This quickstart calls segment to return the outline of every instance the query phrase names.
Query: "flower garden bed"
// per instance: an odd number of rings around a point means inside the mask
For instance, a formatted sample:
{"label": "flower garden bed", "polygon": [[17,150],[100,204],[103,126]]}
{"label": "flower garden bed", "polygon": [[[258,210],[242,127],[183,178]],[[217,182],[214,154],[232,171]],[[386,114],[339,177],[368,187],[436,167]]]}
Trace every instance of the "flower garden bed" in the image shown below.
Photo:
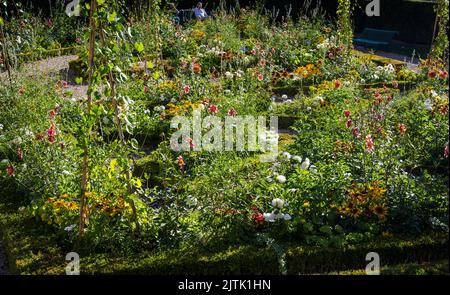
{"label": "flower garden bed", "polygon": [[[167,12],[161,11],[133,21],[125,21],[124,12],[107,1],[91,1],[92,22],[82,23],[80,30],[88,32],[74,41],[89,49],[70,65],[75,84],[82,84],[88,91],[74,98],[70,83],[58,73],[36,74],[36,79],[15,68],[12,76],[0,75],[0,227],[12,273],[60,274],[64,272],[65,254],[74,251],[80,254],[82,273],[209,274],[304,274],[361,271],[367,252],[378,252],[382,264],[394,271],[404,265],[438,264],[437,269],[448,259],[448,204],[449,110],[447,41],[441,34],[428,59],[412,70],[402,63],[354,52],[347,5],[351,2],[341,0],[336,24],[313,10],[303,15],[308,21],[285,19],[280,23],[260,11],[241,9],[239,15],[220,7],[215,18],[176,26]],[[277,118],[279,130],[262,130],[250,124],[241,125],[236,119]],[[21,27],[20,19],[4,22],[8,30]],[[269,143],[278,148],[272,158],[266,158]],[[250,131],[258,131],[257,145],[252,144]],[[235,132],[223,143],[228,126]],[[5,31],[10,44],[15,44],[10,31]],[[212,151],[210,134],[217,130]],[[31,40],[22,50],[43,40]],[[52,31],[48,38],[59,38],[58,32]],[[238,137],[238,131],[244,133],[243,146]],[[190,131],[173,140],[183,130]]]}

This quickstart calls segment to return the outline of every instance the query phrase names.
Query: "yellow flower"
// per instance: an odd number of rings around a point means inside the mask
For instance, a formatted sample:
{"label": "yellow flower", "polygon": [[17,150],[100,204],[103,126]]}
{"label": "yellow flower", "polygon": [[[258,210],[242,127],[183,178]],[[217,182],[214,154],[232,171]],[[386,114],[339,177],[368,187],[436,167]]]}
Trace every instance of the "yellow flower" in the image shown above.
{"label": "yellow flower", "polygon": [[310,207],[310,203],[311,202],[307,201],[305,203],[304,201],[303,207],[308,208]]}
{"label": "yellow flower", "polygon": [[378,219],[382,222],[383,222],[387,219],[386,218],[388,211],[384,204],[376,204],[378,205],[373,205],[371,208],[372,212],[376,215],[377,215]]}
{"label": "yellow flower", "polygon": [[394,235],[392,233],[388,231],[384,231],[383,233],[382,231],[382,237],[389,238],[387,237],[391,237]]}

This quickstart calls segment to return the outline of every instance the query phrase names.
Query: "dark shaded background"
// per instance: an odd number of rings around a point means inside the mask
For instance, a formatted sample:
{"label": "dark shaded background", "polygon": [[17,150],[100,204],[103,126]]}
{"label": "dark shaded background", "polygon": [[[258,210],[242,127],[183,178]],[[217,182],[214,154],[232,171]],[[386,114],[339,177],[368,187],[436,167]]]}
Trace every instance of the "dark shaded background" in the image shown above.
{"label": "dark shaded background", "polygon": [[[400,35],[395,39],[405,42],[419,44],[429,45],[431,42],[435,18],[435,14],[433,8],[433,4],[427,3],[416,3],[403,0],[381,0],[381,17],[369,17],[365,15],[365,7],[371,0],[353,0],[357,7],[354,17],[355,32],[359,33],[366,27],[400,31]],[[274,7],[280,10],[280,16],[285,14],[290,5],[292,5],[292,14],[295,18],[306,0],[263,0],[257,1],[243,0],[239,0],[240,7],[253,6],[256,4],[260,4],[270,10]],[[42,13],[47,16],[50,14],[50,7],[62,6],[64,2],[68,4],[72,0],[8,0],[10,9],[10,15],[15,15],[14,3],[21,3],[26,7],[30,8],[32,6],[33,11]],[[320,2],[326,13],[327,17],[334,20],[337,4],[337,0],[312,0],[313,6]],[[149,0],[124,0],[128,9],[133,12],[139,11],[145,9],[148,4]],[[176,2],[178,9],[195,7],[197,0],[162,0],[163,6],[168,2]],[[215,9],[219,6],[220,0],[204,0],[203,3],[207,10]],[[226,7],[235,7],[238,0],[225,0]],[[0,6],[2,12],[4,15],[4,7]]]}

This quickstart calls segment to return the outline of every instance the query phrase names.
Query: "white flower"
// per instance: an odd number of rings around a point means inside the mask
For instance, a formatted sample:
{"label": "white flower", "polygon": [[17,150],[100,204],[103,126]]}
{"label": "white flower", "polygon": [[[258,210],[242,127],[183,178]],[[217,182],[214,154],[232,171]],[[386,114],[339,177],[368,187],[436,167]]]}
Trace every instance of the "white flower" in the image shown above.
{"label": "white flower", "polygon": [[283,152],[282,155],[288,159],[291,159],[292,157],[292,155],[288,152]]}
{"label": "white flower", "polygon": [[264,213],[263,216],[266,222],[274,222],[275,220],[275,214],[271,213]]}
{"label": "white flower", "polygon": [[292,217],[288,214],[284,214],[283,219],[284,217],[284,220],[288,221],[292,219]]}
{"label": "white flower", "polygon": [[311,111],[312,108],[309,106],[305,109],[307,109],[307,111]]}
{"label": "white flower", "polygon": [[309,168],[310,164],[310,161],[307,157],[302,164],[301,167],[303,170],[307,170]]}
{"label": "white flower", "polygon": [[278,175],[276,178],[279,183],[285,183],[286,181],[286,177],[282,175]]}
{"label": "white flower", "polygon": [[3,124],[0,124],[0,131],[3,130],[4,126]]}
{"label": "white flower", "polygon": [[437,96],[438,96],[437,92],[433,90],[431,90],[431,95],[433,98]]}
{"label": "white flower", "polygon": [[267,182],[271,183],[273,180],[273,178],[272,177],[268,177],[266,178]]}
{"label": "white flower", "polygon": [[284,100],[288,99],[288,97],[285,93],[284,95],[283,93],[282,98]]}
{"label": "white flower", "polygon": [[276,214],[272,214],[274,215],[274,218],[275,220],[280,219],[284,219],[284,214],[280,212]]}
{"label": "white flower", "polygon": [[282,209],[284,206],[284,202],[283,200],[279,198],[276,198],[272,200],[272,205],[275,207]]}
{"label": "white flower", "polygon": [[72,225],[65,227],[64,230],[68,232],[72,231],[76,226],[76,224],[72,224]]}
{"label": "white flower", "polygon": [[311,172],[316,173],[317,173],[317,169],[316,166],[312,165],[311,165],[309,169]]}
{"label": "white flower", "polygon": [[225,71],[225,77],[228,79],[232,79],[233,78],[233,74],[231,72],[227,71],[226,73]]}
{"label": "white flower", "polygon": [[433,108],[432,101],[429,99],[427,99],[424,104],[425,105],[425,109],[431,111]]}
{"label": "white flower", "polygon": [[302,162],[302,158],[299,156],[294,156],[293,155],[292,160],[296,161],[300,163]]}

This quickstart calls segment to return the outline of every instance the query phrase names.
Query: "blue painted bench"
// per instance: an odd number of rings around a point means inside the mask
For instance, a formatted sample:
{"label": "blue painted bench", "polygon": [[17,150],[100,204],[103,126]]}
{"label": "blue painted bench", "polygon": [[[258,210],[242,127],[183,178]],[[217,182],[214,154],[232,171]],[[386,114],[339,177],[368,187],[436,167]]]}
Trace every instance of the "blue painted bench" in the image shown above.
{"label": "blue painted bench", "polygon": [[370,47],[372,46],[379,47],[386,47],[390,45],[391,41],[395,36],[399,34],[399,32],[397,31],[380,30],[376,29],[369,28],[365,28],[363,32],[358,38],[354,38],[354,42],[357,44]]}

